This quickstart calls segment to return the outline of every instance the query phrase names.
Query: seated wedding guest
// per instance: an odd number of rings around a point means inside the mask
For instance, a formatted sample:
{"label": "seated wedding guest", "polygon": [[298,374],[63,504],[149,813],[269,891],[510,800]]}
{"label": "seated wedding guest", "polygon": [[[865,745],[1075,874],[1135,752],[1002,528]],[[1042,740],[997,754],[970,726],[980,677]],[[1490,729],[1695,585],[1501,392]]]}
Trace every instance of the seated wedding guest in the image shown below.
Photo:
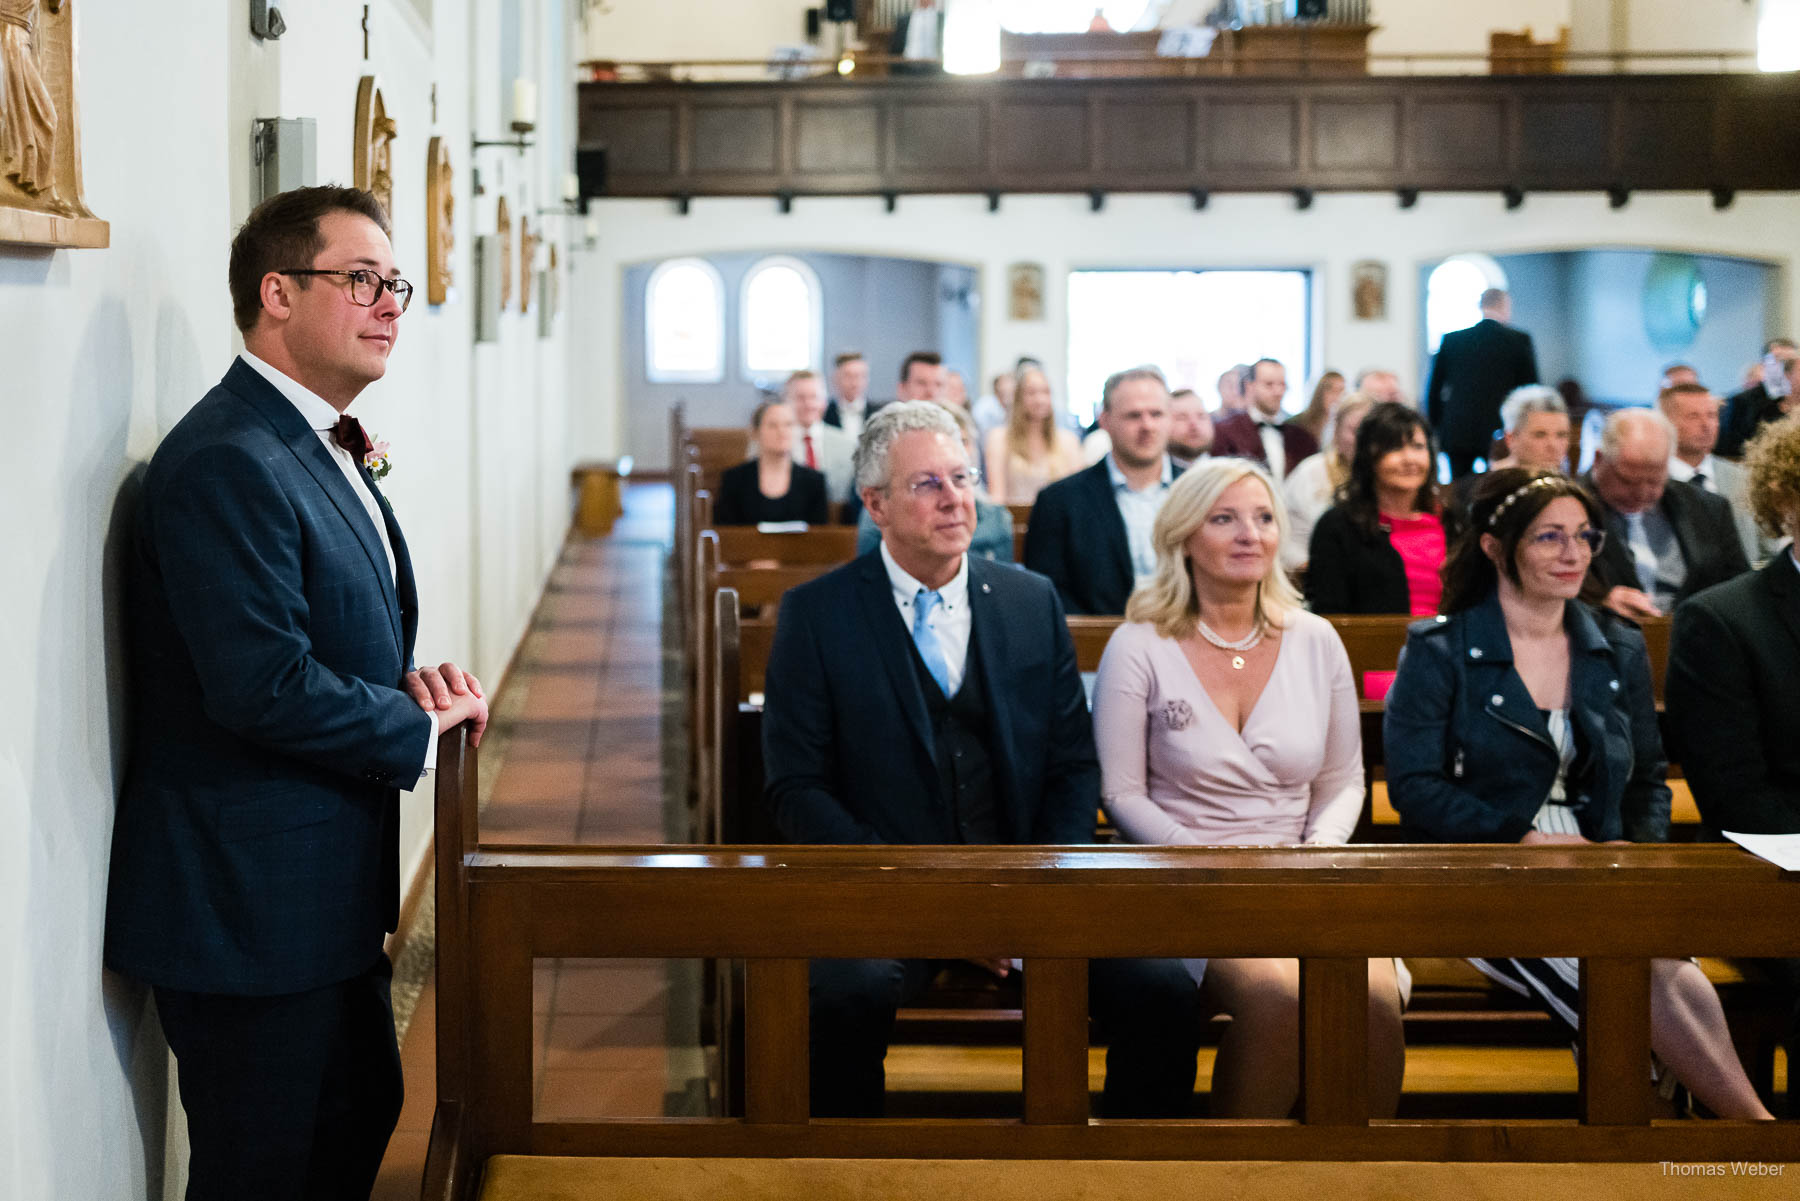
{"label": "seated wedding guest", "polygon": [[1365,368],[1356,375],[1351,391],[1370,397],[1377,402],[1389,402],[1412,406],[1410,402],[1401,389],[1397,373],[1383,368]]}
{"label": "seated wedding guest", "polygon": [[1197,393],[1191,389],[1184,388],[1170,394],[1170,433],[1167,452],[1177,467],[1184,469],[1209,456],[1213,437],[1212,421]]}
{"label": "seated wedding guest", "polygon": [[1112,446],[1102,461],[1046,488],[1035,503],[1025,532],[1025,566],[1050,578],[1068,611],[1075,614],[1120,615],[1134,587],[1155,572],[1152,527],[1172,481],[1181,473],[1168,459],[1169,399],[1165,380],[1155,368],[1141,367],[1115,373],[1104,384],[1101,419]]}
{"label": "seated wedding guest", "polygon": [[1430,615],[1437,612],[1440,592],[1439,570],[1445,558],[1449,534],[1432,475],[1436,456],[1425,420],[1417,411],[1391,402],[1373,405],[1358,427],[1350,472],[1336,504],[1319,517],[1311,537],[1305,590],[1310,609],[1319,614],[1395,614]]}
{"label": "seated wedding guest", "polygon": [[868,398],[870,372],[868,362],[859,351],[846,351],[835,356],[833,372],[833,397],[828,404],[824,420],[827,424],[841,428],[853,441],[859,437],[864,420],[881,406]]}
{"label": "seated wedding guest", "polygon": [[[970,555],[993,561],[1011,563],[1014,559],[1014,522],[1010,509],[990,499],[978,475],[975,496],[976,521],[969,550]],[[857,499],[858,512],[856,554],[863,555],[874,549],[881,542],[882,535],[871,514]],[[968,413],[945,405],[946,410],[958,424],[965,449],[974,463],[976,455],[976,429]]]}
{"label": "seated wedding guest", "polygon": [[1791,339],[1777,338],[1765,343],[1763,356],[1745,375],[1744,390],[1725,400],[1716,452],[1723,457],[1735,459],[1743,455],[1746,443],[1766,424],[1794,411],[1800,404],[1800,349]]}
{"label": "seated wedding guest", "polygon": [[[1240,459],[1214,459],[1198,466],[1177,481],[1155,524],[1156,573],[1131,596],[1125,620],[1106,646],[1094,692],[1094,720],[1105,808],[1127,840],[1136,843],[1270,846],[1346,843],[1361,812],[1364,784],[1358,700],[1345,647],[1327,621],[1305,612],[1278,561],[1286,517],[1263,470]],[[1297,959],[1213,959],[1194,963],[1207,997],[1233,1019],[1221,1040],[1211,1085],[1214,1117],[1286,1117],[1299,1094]],[[1400,991],[1392,958],[1369,961],[1370,1113],[1392,1117],[1398,1105],[1404,1068]]]}
{"label": "seated wedding guest", "polygon": [[804,370],[790,375],[783,388],[782,398],[793,410],[796,430],[793,457],[797,463],[820,472],[825,475],[828,502],[839,503],[849,500],[852,491],[852,460],[856,440],[840,428],[830,425],[825,419],[827,401],[823,379],[815,372]]}
{"label": "seated wedding guest", "polygon": [[[1800,834],[1800,707],[1793,704],[1795,681],[1800,679],[1800,643],[1794,640],[1800,606],[1800,571],[1790,545],[1763,568],[1702,591],[1675,610],[1665,688],[1668,733],[1710,837],[1725,831],[1762,834]],[[1747,446],[1745,463],[1756,519],[1770,538],[1792,538],[1800,529],[1800,422],[1768,423]],[[1793,1005],[1784,1039],[1789,1063],[1800,1062],[1800,959],[1766,962],[1771,971],[1788,982]],[[1800,1095],[1790,1083],[1787,1096],[1790,1117],[1800,1109]]]}
{"label": "seated wedding guest", "polygon": [[1767,561],[1780,549],[1779,539],[1766,537],[1760,533],[1748,493],[1748,471],[1742,463],[1718,457],[1714,452],[1719,432],[1722,400],[1700,384],[1677,382],[1662,389],[1657,405],[1674,430],[1675,449],[1668,462],[1669,478],[1698,488],[1728,500],[1746,558],[1753,566]]}
{"label": "seated wedding guest", "polygon": [[1005,504],[1031,504],[1045,486],[1070,474],[1081,466],[1080,446],[1074,434],[1057,426],[1049,377],[1041,367],[1034,365],[1021,368],[1015,379],[1014,400],[1005,425],[990,431],[983,446],[990,490],[995,499]]}
{"label": "seated wedding guest", "polygon": [[756,407],[751,424],[755,457],[722,473],[712,515],[716,525],[752,525],[765,522],[803,521],[812,524],[825,524],[830,520],[825,474],[792,462],[796,423],[792,406],[780,401],[766,401]]}
{"label": "seated wedding guest", "polygon": [[[836,844],[1080,844],[1092,842],[1099,787],[1091,723],[1063,610],[1047,580],[969,555],[976,480],[955,420],[939,405],[901,402],[871,418],[857,450],[857,477],[865,507],[883,534],[880,548],[786,594],[767,669],[763,739],[766,805],[776,828],[790,842]],[[1093,1014],[1109,1049],[1102,1112],[1107,1116],[1180,1116],[1192,1100],[1200,1022],[1194,985],[1178,960],[1091,960],[1088,975]],[[942,965],[925,959],[814,960],[810,984],[811,1100],[815,1116],[880,1116],[884,1106],[884,1059],[897,1007],[922,993]],[[986,965],[1006,975],[1006,960],[995,958]]]}
{"label": "seated wedding guest", "polygon": [[1246,406],[1245,385],[1250,369],[1249,365],[1239,363],[1221,373],[1216,386],[1220,401],[1217,414],[1220,419],[1243,410]]}
{"label": "seated wedding guest", "polygon": [[[1414,625],[1386,704],[1384,732],[1389,799],[1409,828],[1431,841],[1584,844],[1666,838],[1670,803],[1646,649],[1637,629],[1578,601],[1595,550],[1608,541],[1599,507],[1584,489],[1564,475],[1515,468],[1487,473],[1472,498],[1471,525],[1444,569],[1444,617]],[[1717,994],[1692,960],[1657,960],[1652,963],[1651,1046],[1662,1062],[1709,1109],[1724,1119],[1769,1119],[1736,1056]],[[1498,982],[1540,1004],[1574,1034],[1578,1026],[1578,964],[1571,959],[1475,959],[1473,964]]]}
{"label": "seated wedding guest", "polygon": [[1336,370],[1327,370],[1319,377],[1306,407],[1298,414],[1290,419],[1290,423],[1306,431],[1318,445],[1323,445],[1327,428],[1338,405],[1346,394],[1345,376]]}
{"label": "seated wedding guest", "polygon": [[989,392],[980,398],[970,410],[983,439],[992,430],[1005,424],[1011,409],[1016,381],[1014,375],[1004,372],[993,377]]}
{"label": "seated wedding guest", "polygon": [[[1555,389],[1541,384],[1528,384],[1514,389],[1502,404],[1500,412],[1502,436],[1507,452],[1488,466],[1490,471],[1511,467],[1560,472],[1565,470],[1571,435],[1571,427],[1567,404]],[[1447,503],[1458,516],[1467,514],[1470,496],[1480,477],[1472,474],[1455,479],[1449,487]]]}
{"label": "seated wedding guest", "polygon": [[1319,517],[1333,505],[1337,492],[1347,482],[1359,427],[1375,401],[1359,393],[1352,393],[1337,406],[1321,452],[1304,460],[1283,482],[1282,493],[1288,519],[1282,554],[1284,568],[1291,572],[1304,571],[1308,563],[1311,535]]}
{"label": "seated wedding guest", "polygon": [[1293,421],[1282,419],[1282,400],[1287,390],[1285,368],[1276,360],[1264,358],[1251,365],[1244,390],[1249,403],[1245,411],[1215,421],[1212,454],[1219,456],[1238,456],[1263,464],[1278,483],[1285,479],[1286,473],[1319,449],[1317,438]]}
{"label": "seated wedding guest", "polygon": [[1594,557],[1591,574],[1606,607],[1631,620],[1672,612],[1676,604],[1702,589],[1749,570],[1729,502],[1695,486],[1670,480],[1668,463],[1675,445],[1673,428],[1660,411],[1625,408],[1608,415],[1591,472],[1582,480],[1601,501],[1608,538],[1605,548]]}

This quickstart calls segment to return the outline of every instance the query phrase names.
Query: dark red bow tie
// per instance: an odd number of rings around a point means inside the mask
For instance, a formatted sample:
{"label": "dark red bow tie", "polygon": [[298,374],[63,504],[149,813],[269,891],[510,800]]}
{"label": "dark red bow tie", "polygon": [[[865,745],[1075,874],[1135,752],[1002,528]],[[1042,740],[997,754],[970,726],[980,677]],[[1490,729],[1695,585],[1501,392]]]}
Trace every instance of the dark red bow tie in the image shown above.
{"label": "dark red bow tie", "polygon": [[342,415],[332,431],[332,438],[335,443],[352,454],[360,466],[364,458],[374,447],[357,418],[347,415]]}

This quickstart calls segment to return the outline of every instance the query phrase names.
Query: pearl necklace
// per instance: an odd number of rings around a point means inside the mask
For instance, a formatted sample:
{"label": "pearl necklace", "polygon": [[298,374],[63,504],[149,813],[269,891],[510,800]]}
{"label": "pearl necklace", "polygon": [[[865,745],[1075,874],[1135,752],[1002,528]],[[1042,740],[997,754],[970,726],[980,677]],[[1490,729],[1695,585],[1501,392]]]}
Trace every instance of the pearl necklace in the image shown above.
{"label": "pearl necklace", "polygon": [[[1226,640],[1201,620],[1197,623],[1199,633],[1207,642],[1223,650],[1238,652],[1248,651],[1260,644],[1265,634],[1265,629],[1261,621],[1256,622],[1249,634],[1237,640]],[[1241,652],[1232,656],[1231,663],[1234,669],[1241,670],[1245,667],[1246,660]]]}

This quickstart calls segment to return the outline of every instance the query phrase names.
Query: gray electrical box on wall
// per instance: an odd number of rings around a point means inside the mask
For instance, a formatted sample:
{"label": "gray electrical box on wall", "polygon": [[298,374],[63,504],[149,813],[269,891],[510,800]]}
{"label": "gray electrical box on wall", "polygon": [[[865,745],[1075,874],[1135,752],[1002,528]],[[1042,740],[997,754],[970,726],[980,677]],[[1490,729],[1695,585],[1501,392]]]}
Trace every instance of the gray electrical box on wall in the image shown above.
{"label": "gray electrical box on wall", "polygon": [[316,122],[313,118],[286,119],[262,118],[255,121],[253,128],[253,158],[258,174],[259,200],[296,188],[310,186],[316,182],[317,137]]}
{"label": "gray electrical box on wall", "polygon": [[476,274],[475,302],[475,342],[490,343],[499,341],[501,306],[501,291],[500,236],[496,234],[476,236],[473,256]]}

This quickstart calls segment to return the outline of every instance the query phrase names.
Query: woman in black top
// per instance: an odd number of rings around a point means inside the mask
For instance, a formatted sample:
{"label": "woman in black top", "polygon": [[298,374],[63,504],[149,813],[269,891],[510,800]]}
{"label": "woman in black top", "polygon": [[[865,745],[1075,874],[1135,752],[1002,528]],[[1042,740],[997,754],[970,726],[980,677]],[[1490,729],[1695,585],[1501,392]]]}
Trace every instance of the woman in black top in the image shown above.
{"label": "woman in black top", "polygon": [[803,521],[812,524],[827,524],[829,515],[825,476],[821,472],[793,463],[792,454],[796,426],[792,407],[782,401],[766,401],[756,408],[751,424],[757,457],[723,472],[712,512],[715,525],[753,525],[758,523]]}
{"label": "woman in black top", "polygon": [[1385,401],[1371,408],[1359,427],[1348,479],[1337,495],[1337,503],[1320,516],[1312,534],[1305,588],[1309,609],[1318,614],[1436,614],[1441,586],[1438,574],[1454,531],[1447,524],[1434,479],[1436,454],[1425,420],[1414,409]]}
{"label": "woman in black top", "polygon": [[[1665,838],[1670,802],[1645,644],[1636,627],[1590,608],[1579,600],[1591,561],[1606,539],[1601,507],[1579,484],[1560,473],[1511,468],[1487,473],[1473,491],[1469,528],[1444,566],[1443,616],[1413,625],[1396,679],[1386,699],[1384,738],[1389,799],[1408,827],[1431,841],[1587,845]],[[1695,962],[1685,959],[1656,959],[1651,963],[1650,1040],[1653,1051],[1698,1100],[1721,1118],[1769,1120],[1735,1053],[1717,993]],[[1488,976],[1537,1002],[1572,1031],[1579,1023],[1579,974],[1574,959],[1490,958],[1471,961]]]}

